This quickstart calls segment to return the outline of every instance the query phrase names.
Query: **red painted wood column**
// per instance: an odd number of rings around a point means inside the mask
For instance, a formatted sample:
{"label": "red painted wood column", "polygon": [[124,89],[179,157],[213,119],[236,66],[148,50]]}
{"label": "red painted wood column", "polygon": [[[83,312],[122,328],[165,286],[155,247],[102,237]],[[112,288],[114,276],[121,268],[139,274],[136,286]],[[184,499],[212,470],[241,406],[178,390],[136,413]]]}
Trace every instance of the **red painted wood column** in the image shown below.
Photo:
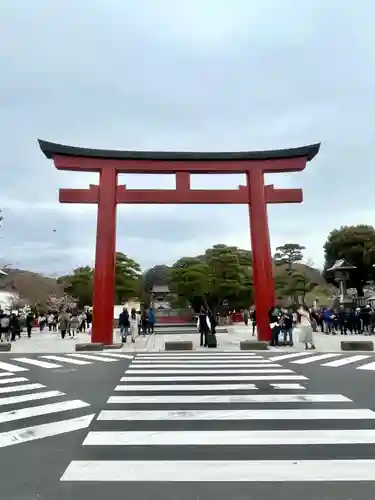
{"label": "red painted wood column", "polygon": [[251,205],[249,204],[250,225],[253,266],[253,274],[256,314],[257,322],[258,340],[267,341],[271,341],[271,331],[269,323],[268,312],[272,306],[274,291],[274,287],[272,271],[272,264],[268,224],[267,207],[266,203],[263,171],[259,168],[255,168],[247,171],[247,183]]}
{"label": "red painted wood column", "polygon": [[116,199],[117,173],[114,167],[108,166],[104,166],[100,172],[99,200],[98,205],[96,250],[94,280],[93,313],[93,317],[91,341],[94,343],[99,342],[106,344],[113,344],[113,322],[114,300],[115,270],[116,232]]}

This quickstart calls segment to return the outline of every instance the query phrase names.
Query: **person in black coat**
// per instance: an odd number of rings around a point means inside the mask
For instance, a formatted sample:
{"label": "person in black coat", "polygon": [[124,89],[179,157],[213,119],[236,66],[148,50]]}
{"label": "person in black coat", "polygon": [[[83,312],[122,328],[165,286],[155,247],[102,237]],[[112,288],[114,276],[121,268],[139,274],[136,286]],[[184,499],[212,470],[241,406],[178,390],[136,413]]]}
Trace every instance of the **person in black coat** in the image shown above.
{"label": "person in black coat", "polygon": [[21,327],[20,323],[19,318],[16,314],[13,313],[10,318],[10,322],[9,324],[11,335],[11,341],[15,341],[16,339],[16,335],[21,336]]}
{"label": "person in black coat", "polygon": [[198,322],[198,327],[200,334],[200,345],[206,347],[207,347],[208,341],[208,336],[210,332],[210,327],[209,327],[207,311],[202,307],[200,311]]}
{"label": "person in black coat", "polygon": [[279,344],[280,322],[280,313],[279,309],[274,306],[270,309],[268,314],[272,333],[271,346],[278,346]]}

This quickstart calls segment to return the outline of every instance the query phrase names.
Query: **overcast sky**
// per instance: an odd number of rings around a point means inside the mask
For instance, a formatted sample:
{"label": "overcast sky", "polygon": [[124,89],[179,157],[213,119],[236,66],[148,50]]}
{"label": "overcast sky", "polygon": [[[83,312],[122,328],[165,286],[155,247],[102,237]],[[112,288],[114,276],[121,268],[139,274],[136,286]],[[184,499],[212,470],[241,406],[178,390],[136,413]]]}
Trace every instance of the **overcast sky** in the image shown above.
{"label": "overcast sky", "polygon": [[[153,150],[251,150],[285,148],[323,142],[320,153],[304,172],[267,177],[278,187],[303,187],[304,204],[268,207],[272,249],[288,241],[306,245],[306,257],[322,266],[324,241],[330,230],[343,224],[375,223],[375,204],[372,148],[375,140],[375,60],[374,1],[359,0],[161,0],[1,0],[0,5],[0,101],[1,189],[0,206],[4,208],[0,260],[15,266],[47,273],[63,274],[79,264],[92,264],[95,250],[96,206],[58,204],[58,187],[86,187],[99,179],[94,175],[57,171],[38,149],[37,138],[74,145],[98,148]],[[118,208],[117,248],[137,260],[145,268],[160,263],[169,264],[183,255],[194,255],[217,242],[250,248],[247,206],[122,206]],[[193,176],[192,187],[233,188],[245,182],[242,176]],[[122,175],[119,181],[130,187],[174,187],[174,180],[169,177]]]}

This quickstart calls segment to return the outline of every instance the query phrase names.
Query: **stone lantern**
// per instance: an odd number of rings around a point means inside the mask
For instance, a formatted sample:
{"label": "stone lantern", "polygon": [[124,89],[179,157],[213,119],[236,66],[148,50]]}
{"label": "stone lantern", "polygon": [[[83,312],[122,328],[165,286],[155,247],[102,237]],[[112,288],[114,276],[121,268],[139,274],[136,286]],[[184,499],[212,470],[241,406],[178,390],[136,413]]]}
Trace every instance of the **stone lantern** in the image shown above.
{"label": "stone lantern", "polygon": [[352,303],[352,299],[347,296],[347,282],[350,277],[350,271],[351,271],[357,268],[351,265],[344,259],[338,259],[331,268],[326,271],[332,273],[339,285],[340,295],[340,305],[345,307]]}

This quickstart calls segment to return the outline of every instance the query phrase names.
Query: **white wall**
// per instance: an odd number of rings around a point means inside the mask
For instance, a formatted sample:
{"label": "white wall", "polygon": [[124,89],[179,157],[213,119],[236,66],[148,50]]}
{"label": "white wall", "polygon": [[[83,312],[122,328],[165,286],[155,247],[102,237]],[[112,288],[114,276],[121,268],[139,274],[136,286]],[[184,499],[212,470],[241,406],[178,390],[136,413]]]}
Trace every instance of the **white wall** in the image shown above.
{"label": "white wall", "polygon": [[118,319],[118,318],[120,314],[123,310],[123,308],[127,308],[129,313],[129,315],[132,308],[136,309],[136,311],[140,311],[141,305],[139,301],[129,301],[122,305],[115,305],[114,308],[114,319]]}
{"label": "white wall", "polygon": [[4,310],[8,310],[11,308],[12,304],[15,300],[18,300],[19,296],[18,294],[13,292],[2,290],[0,290],[0,308]]}

